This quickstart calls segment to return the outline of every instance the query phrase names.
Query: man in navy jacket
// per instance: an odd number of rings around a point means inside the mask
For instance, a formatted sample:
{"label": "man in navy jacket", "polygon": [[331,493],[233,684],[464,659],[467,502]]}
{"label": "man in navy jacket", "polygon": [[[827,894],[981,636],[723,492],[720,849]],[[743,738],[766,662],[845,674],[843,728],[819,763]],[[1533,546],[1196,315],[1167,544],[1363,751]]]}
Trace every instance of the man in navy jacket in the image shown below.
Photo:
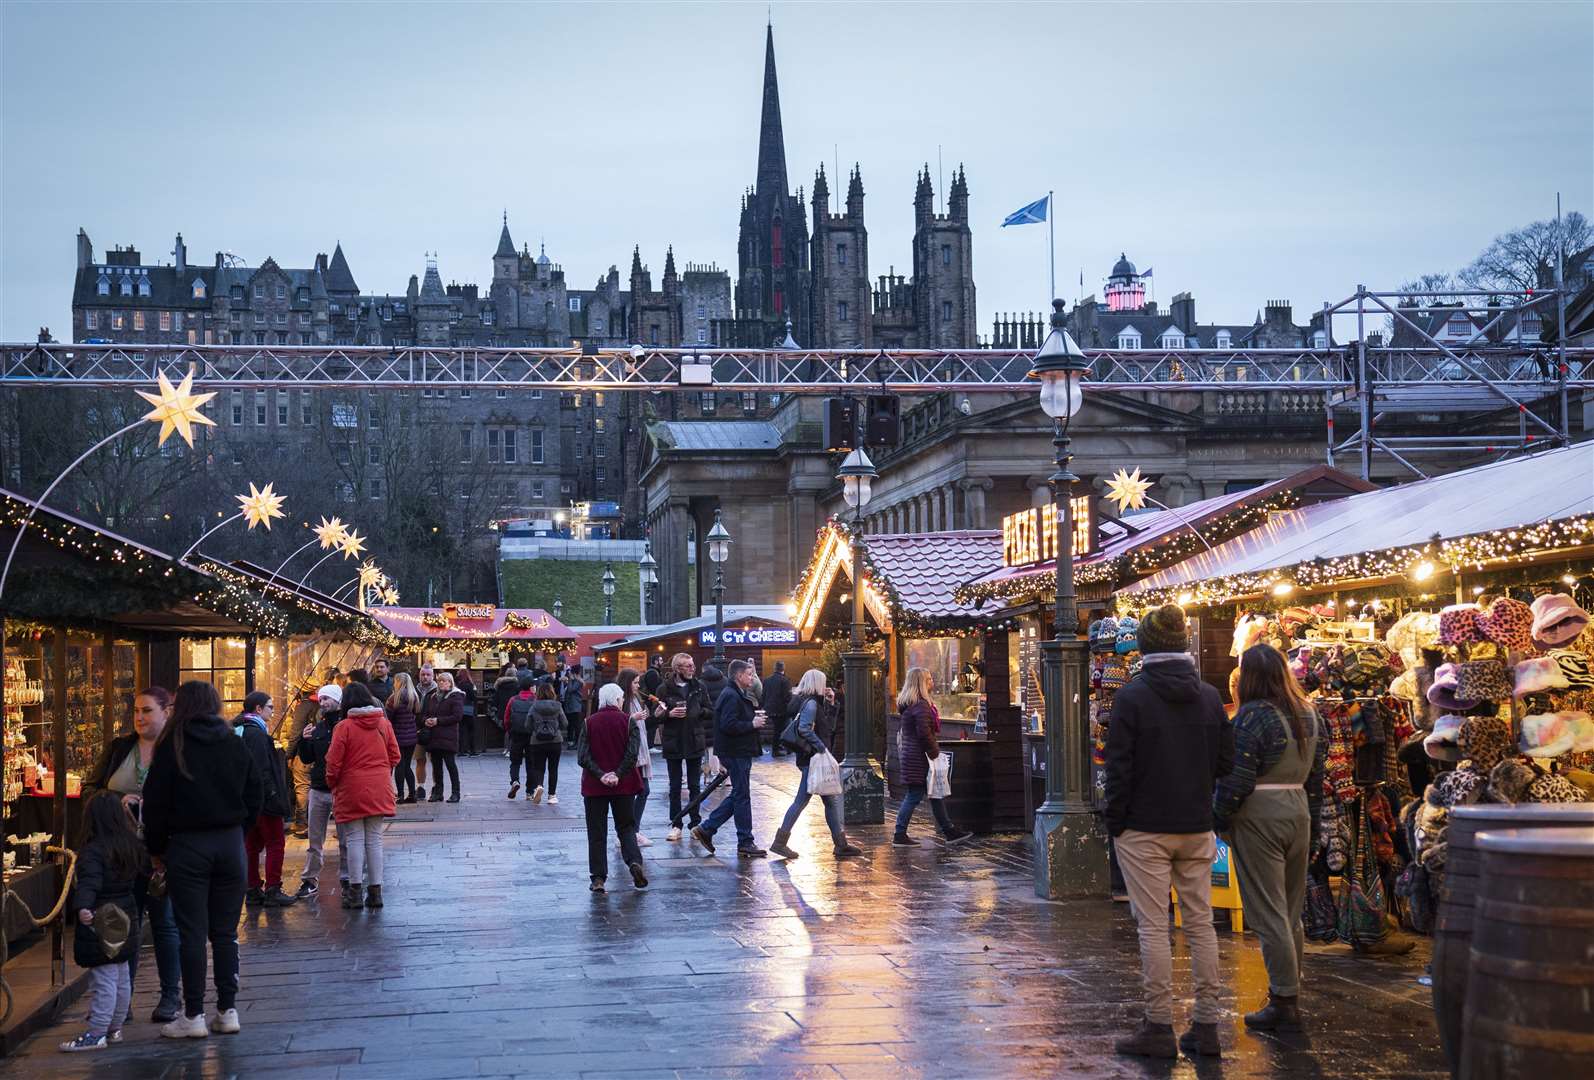
{"label": "man in navy jacket", "polygon": [[714,832],[734,814],[738,840],[738,854],[744,857],[763,857],[768,853],[755,845],[752,824],[750,781],[752,762],[761,752],[759,732],[767,723],[753,691],[754,673],[751,664],[738,659],[729,665],[730,680],[715,702],[714,749],[729,774],[732,791],[710,814],[702,824],[692,829],[691,836],[712,854]]}

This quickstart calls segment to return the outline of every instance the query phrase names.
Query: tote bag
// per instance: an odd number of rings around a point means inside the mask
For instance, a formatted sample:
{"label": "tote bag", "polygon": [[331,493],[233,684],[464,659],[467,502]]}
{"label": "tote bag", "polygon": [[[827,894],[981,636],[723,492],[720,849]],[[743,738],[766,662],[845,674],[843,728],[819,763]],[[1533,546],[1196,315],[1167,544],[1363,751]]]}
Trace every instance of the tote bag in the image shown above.
{"label": "tote bag", "polygon": [[823,797],[842,795],[842,786],[839,765],[835,758],[828,752],[812,756],[808,766],[808,790],[810,794]]}
{"label": "tote bag", "polygon": [[941,749],[938,757],[928,760],[927,783],[927,797],[934,799],[951,797],[950,774],[952,767],[952,753]]}

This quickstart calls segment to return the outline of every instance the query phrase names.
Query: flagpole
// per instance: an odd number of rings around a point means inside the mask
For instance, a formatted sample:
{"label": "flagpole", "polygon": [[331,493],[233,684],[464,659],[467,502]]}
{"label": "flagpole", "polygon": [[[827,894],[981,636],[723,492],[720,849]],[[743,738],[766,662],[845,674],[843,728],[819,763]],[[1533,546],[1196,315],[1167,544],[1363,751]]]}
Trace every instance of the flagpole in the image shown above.
{"label": "flagpole", "polygon": [[1054,192],[1049,191],[1047,201],[1047,215],[1049,239],[1050,271],[1050,290],[1047,303],[1056,298],[1055,271],[1055,236],[1054,223],[1055,219],[1054,204]]}

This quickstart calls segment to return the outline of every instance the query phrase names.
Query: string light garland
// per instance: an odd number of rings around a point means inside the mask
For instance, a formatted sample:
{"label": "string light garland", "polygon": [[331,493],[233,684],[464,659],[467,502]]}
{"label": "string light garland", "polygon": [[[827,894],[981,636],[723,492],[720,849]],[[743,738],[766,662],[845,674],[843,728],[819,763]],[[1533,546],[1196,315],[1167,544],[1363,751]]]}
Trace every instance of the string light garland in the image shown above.
{"label": "string light garland", "polygon": [[1594,544],[1594,515],[1580,515],[1508,529],[1502,529],[1443,540],[1437,537],[1422,546],[1403,546],[1324,559],[1319,558],[1268,571],[1223,576],[1135,593],[1129,601],[1149,607],[1177,601],[1190,606],[1214,606],[1268,594],[1287,587],[1289,592],[1321,590],[1351,582],[1385,579],[1410,579],[1425,562],[1457,572],[1480,572],[1499,564],[1522,560],[1537,555],[1571,551]]}

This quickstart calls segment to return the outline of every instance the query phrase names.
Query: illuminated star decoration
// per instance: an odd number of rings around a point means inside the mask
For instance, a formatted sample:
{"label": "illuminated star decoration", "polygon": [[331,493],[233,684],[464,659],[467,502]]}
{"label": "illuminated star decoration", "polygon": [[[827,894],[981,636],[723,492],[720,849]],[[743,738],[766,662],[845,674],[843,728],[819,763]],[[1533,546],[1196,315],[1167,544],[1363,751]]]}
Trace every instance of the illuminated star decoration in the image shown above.
{"label": "illuminated star decoration", "polygon": [[364,551],[365,540],[355,530],[348,530],[339,542],[339,546],[345,558],[355,558]]}
{"label": "illuminated star decoration", "polygon": [[175,430],[191,448],[193,444],[192,424],[214,425],[214,421],[199,412],[199,407],[217,395],[213,392],[197,394],[192,392],[193,372],[191,368],[179,386],[174,387],[164,373],[158,375],[158,394],[137,390],[138,394],[155,407],[143,419],[161,423],[158,444],[162,445]]}
{"label": "illuminated star decoration", "polygon": [[1154,485],[1153,481],[1142,478],[1137,466],[1132,474],[1120,468],[1108,483],[1107,500],[1116,504],[1120,514],[1129,509],[1138,510],[1146,505],[1146,494]]}
{"label": "illuminated star decoration", "polygon": [[359,568],[359,581],[361,589],[373,586],[380,586],[386,583],[385,576],[376,564],[368,561]]}
{"label": "illuminated star decoration", "polygon": [[388,606],[397,606],[399,602],[400,596],[396,588],[390,585],[384,589],[381,595],[382,602]]}
{"label": "illuminated star decoration", "polygon": [[346,528],[339,518],[334,517],[329,520],[323,515],[320,522],[314,530],[318,541],[322,550],[329,550],[336,547],[341,547],[347,532]]}
{"label": "illuminated star decoration", "polygon": [[253,529],[257,524],[263,525],[269,532],[272,518],[281,518],[285,516],[281,509],[284,497],[274,493],[273,485],[269,483],[262,489],[258,489],[251,482],[249,494],[236,496],[249,529]]}

